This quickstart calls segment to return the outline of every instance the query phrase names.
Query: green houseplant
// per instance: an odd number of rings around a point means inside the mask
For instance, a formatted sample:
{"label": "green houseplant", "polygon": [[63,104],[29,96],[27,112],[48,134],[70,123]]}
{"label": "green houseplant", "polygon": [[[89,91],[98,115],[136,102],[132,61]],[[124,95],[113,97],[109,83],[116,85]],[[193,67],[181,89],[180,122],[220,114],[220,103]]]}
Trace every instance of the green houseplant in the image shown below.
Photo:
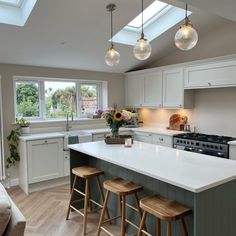
{"label": "green houseplant", "polygon": [[23,134],[29,134],[30,132],[30,127],[29,129],[30,122],[26,119],[22,117],[21,119],[17,120],[16,124],[20,126],[21,132]]}
{"label": "green houseplant", "polygon": [[13,129],[7,137],[8,145],[10,153],[10,154],[6,161],[6,167],[9,168],[13,165],[15,165],[16,162],[20,161],[20,156],[18,152],[18,145],[20,133],[19,128],[18,126],[17,128]]}

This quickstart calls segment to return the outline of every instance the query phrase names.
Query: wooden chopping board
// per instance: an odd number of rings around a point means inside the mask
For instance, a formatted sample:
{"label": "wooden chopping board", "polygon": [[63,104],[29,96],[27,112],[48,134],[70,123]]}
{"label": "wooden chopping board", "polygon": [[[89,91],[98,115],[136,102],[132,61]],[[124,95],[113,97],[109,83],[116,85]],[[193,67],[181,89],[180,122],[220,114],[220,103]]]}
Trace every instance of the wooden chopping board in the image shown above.
{"label": "wooden chopping board", "polygon": [[185,116],[178,114],[174,114],[170,116],[169,121],[169,127],[166,128],[172,130],[176,130],[180,131],[184,129],[184,125],[187,124],[188,120],[187,116]]}

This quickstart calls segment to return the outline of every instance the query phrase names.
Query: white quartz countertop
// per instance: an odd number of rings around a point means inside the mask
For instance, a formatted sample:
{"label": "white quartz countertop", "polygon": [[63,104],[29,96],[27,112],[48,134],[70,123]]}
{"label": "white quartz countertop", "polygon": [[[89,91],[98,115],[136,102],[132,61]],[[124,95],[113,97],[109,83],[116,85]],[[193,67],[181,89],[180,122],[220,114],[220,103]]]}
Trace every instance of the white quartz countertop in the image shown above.
{"label": "white quartz countertop", "polygon": [[98,142],[85,143],[70,145],[68,146],[69,148],[89,155],[97,158],[117,165],[137,172],[190,191],[196,193],[200,192],[230,181],[236,179],[236,162],[231,160],[218,158],[206,155],[183,151],[166,147],[150,144],[135,141],[131,148],[125,148],[124,145],[107,145],[103,140]]}
{"label": "white quartz countertop", "polygon": [[229,145],[233,145],[236,146],[236,140],[228,142]]}
{"label": "white quartz countertop", "polygon": [[[52,138],[63,137],[67,135],[68,134],[75,135],[80,133],[80,135],[82,135],[81,132],[84,132],[90,134],[109,133],[111,129],[107,128],[99,128],[97,129],[75,130],[69,131],[62,131],[45,133],[29,134],[20,136],[20,139],[23,141],[28,141],[47,138]],[[172,136],[176,134],[183,133],[185,132],[181,131],[169,130],[163,128],[149,127],[129,128],[120,127],[120,131],[127,131],[142,132],[146,132],[150,133],[157,134]]]}
{"label": "white quartz countertop", "polygon": [[64,137],[65,135],[65,134],[58,132],[53,132],[49,133],[41,133],[35,134],[23,135],[18,138],[23,141],[28,141],[37,140],[51,138],[57,138]]}

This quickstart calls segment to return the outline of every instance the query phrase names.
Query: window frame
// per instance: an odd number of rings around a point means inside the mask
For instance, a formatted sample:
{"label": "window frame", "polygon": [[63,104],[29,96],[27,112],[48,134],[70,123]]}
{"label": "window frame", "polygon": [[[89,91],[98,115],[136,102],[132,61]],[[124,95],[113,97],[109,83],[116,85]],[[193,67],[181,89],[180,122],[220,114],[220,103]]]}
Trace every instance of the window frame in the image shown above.
{"label": "window frame", "polygon": [[45,82],[51,81],[54,82],[71,82],[75,83],[76,93],[76,110],[77,108],[76,114],[77,112],[76,118],[78,119],[87,117],[85,116],[87,115],[82,115],[81,108],[81,94],[80,89],[81,85],[95,85],[97,89],[97,107],[102,108],[103,108],[103,100],[102,98],[103,94],[103,90],[102,92],[103,87],[102,85],[103,81],[86,80],[74,79],[57,78],[45,77],[41,77],[21,76],[13,76],[14,101],[14,116],[16,120],[17,111],[16,92],[16,83],[19,82],[23,82],[27,83],[31,82],[36,83],[37,81],[39,88],[39,117],[26,117],[28,120],[33,121],[48,121],[59,120],[57,121],[63,120],[66,118],[46,118],[46,111],[45,86]]}

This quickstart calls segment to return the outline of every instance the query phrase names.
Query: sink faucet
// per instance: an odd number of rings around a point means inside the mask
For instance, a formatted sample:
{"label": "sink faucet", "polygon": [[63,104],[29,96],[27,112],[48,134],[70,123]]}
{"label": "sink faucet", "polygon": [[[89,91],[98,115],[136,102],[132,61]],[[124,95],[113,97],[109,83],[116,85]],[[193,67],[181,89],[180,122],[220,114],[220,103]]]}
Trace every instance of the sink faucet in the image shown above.
{"label": "sink faucet", "polygon": [[[71,127],[72,129],[72,126],[69,126],[69,113],[68,111],[66,118],[67,118],[66,123],[66,131],[69,131]],[[71,121],[73,121],[73,114],[71,111]]]}

